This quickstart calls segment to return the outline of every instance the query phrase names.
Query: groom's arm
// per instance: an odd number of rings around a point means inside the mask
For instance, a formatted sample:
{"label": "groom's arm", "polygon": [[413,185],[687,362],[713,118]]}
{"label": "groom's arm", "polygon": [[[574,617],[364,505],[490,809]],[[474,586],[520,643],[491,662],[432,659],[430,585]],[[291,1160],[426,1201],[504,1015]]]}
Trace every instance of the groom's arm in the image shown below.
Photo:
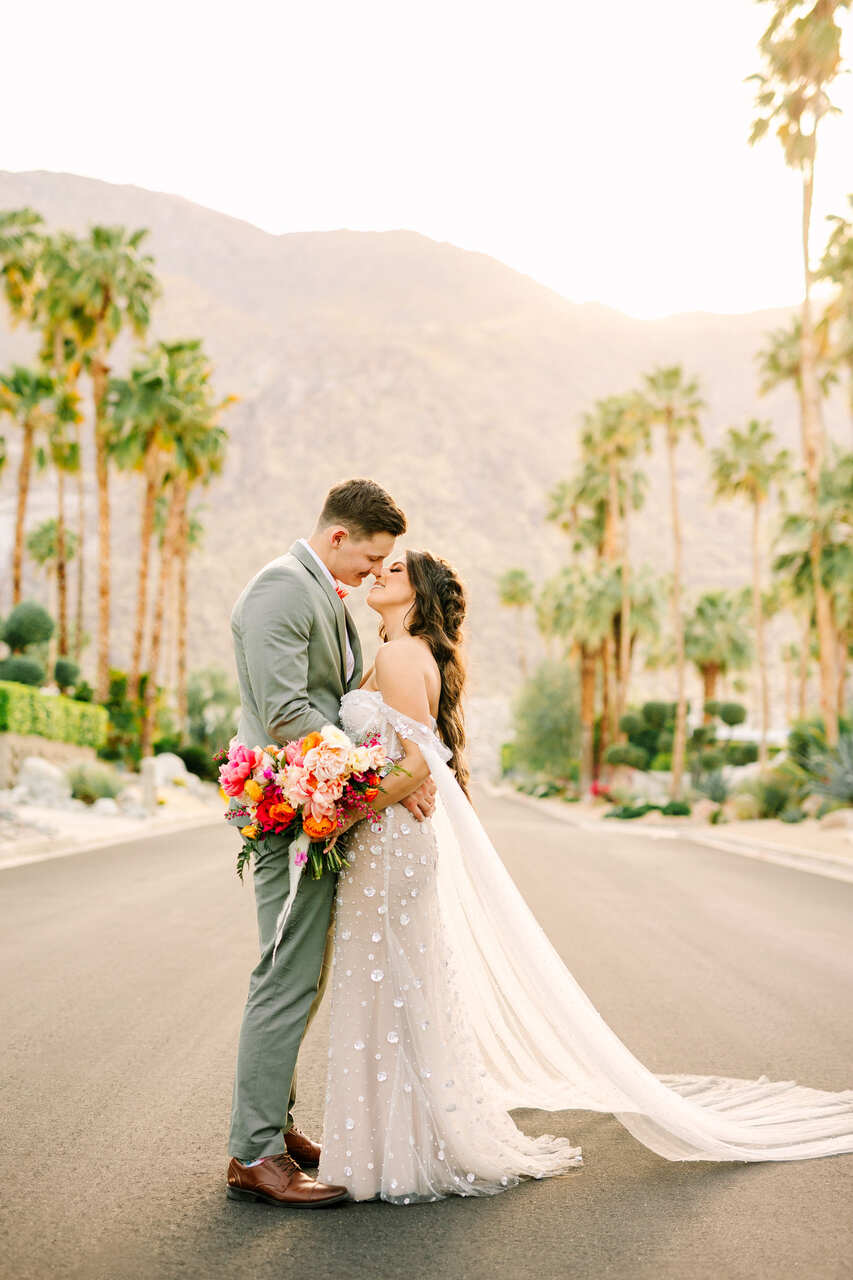
{"label": "groom's arm", "polygon": [[257,580],[243,603],[241,627],[245,659],[251,686],[268,741],[282,744],[322,728],[326,722],[320,711],[311,704],[308,694],[308,646],[313,618],[313,608],[308,594],[295,579],[271,572]]}

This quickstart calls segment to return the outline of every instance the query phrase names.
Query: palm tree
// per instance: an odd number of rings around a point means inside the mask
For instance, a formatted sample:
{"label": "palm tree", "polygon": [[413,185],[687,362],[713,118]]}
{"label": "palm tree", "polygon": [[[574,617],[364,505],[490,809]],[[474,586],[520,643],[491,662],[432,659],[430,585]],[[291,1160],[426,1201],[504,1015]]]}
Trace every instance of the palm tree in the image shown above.
{"label": "palm tree", "polygon": [[0,415],[8,413],[24,433],[18,471],[18,488],[15,531],[12,561],[12,606],[20,603],[22,591],[22,573],[25,520],[33,461],[44,462],[44,454],[40,450],[39,440],[42,435],[46,436],[53,422],[54,382],[45,371],[14,365],[10,374],[0,375]]}
{"label": "palm tree", "polygon": [[716,699],[717,683],[721,675],[748,667],[752,660],[753,650],[746,624],[750,596],[746,593],[719,590],[704,593],[697,602],[693,613],[687,620],[685,628],[685,651],[688,658],[697,668],[703,683],[704,723],[710,723],[712,718],[706,705]]}
{"label": "palm tree", "polygon": [[[817,279],[830,282],[836,286],[836,292],[827,309],[827,318],[834,335],[833,347],[836,358],[847,369],[849,409],[853,420],[853,223],[835,214],[829,219],[834,225],[825,250],[823,258],[816,274]],[[848,202],[853,209],[853,195],[848,195]]]}
{"label": "palm tree", "polygon": [[700,398],[698,381],[694,378],[686,379],[681,366],[658,367],[645,377],[643,390],[638,399],[638,410],[649,428],[660,426],[663,430],[669,469],[671,522],[673,543],[673,566],[671,592],[672,621],[675,652],[677,694],[672,766],[672,797],[680,799],[686,750],[686,714],[684,624],[681,601],[682,585],[682,540],[678,500],[676,452],[680,438],[687,433],[699,444],[702,440],[698,417],[705,402]]}
{"label": "palm tree", "polygon": [[582,448],[586,460],[603,471],[608,482],[604,518],[604,557],[621,567],[621,608],[617,622],[618,644],[612,645],[616,659],[616,694],[613,711],[614,721],[618,723],[627,706],[630,651],[631,568],[629,538],[630,510],[639,508],[643,501],[645,476],[640,473],[630,473],[628,468],[641,447],[649,448],[649,432],[647,424],[633,396],[610,396],[596,402],[594,410],[585,415]]}
{"label": "palm tree", "polygon": [[13,324],[31,319],[34,295],[37,285],[37,277],[43,242],[41,230],[43,219],[38,213],[28,208],[0,212],[0,283],[9,308]]}
{"label": "palm tree", "polygon": [[[27,550],[32,559],[45,571],[48,585],[48,612],[59,612],[57,572],[59,561],[59,523],[57,519],[51,518],[44,521],[29,535],[26,542]],[[66,531],[64,553],[68,561],[72,560],[76,552],[76,538],[72,531]],[[53,672],[57,643],[57,632],[55,628],[50,637],[47,667],[49,673]],[[65,656],[60,645],[59,656]],[[57,587],[56,594],[54,590],[54,582]]]}
{"label": "palm tree", "polygon": [[518,622],[519,665],[523,680],[527,678],[527,660],[524,627],[524,614],[533,601],[534,593],[534,585],[527,572],[522,568],[510,568],[503,573],[498,580],[498,590],[501,605],[516,611]]}
{"label": "palm tree", "polygon": [[[545,588],[552,600],[552,615],[555,632],[563,637],[569,652],[579,659],[581,700],[581,792],[587,792],[593,778],[594,750],[596,667],[605,639],[611,629],[614,612],[619,607],[621,592],[617,577],[609,565],[587,573],[576,564],[565,567]],[[606,694],[606,686],[603,681],[602,691]]]}
{"label": "palm tree", "polygon": [[725,446],[713,449],[711,457],[712,477],[717,498],[745,497],[752,507],[752,588],[755,641],[758,662],[761,716],[761,731],[759,762],[763,769],[767,762],[767,737],[770,711],[766,656],[763,631],[762,582],[760,551],[760,516],[772,485],[789,472],[790,456],[786,449],[771,453],[775,438],[769,423],[751,419],[743,431],[733,427],[728,430]]}
{"label": "palm tree", "polygon": [[130,233],[123,227],[94,226],[90,230],[89,237],[76,245],[68,284],[70,305],[75,318],[79,345],[84,350],[93,390],[96,473],[98,496],[99,569],[96,696],[100,702],[107,698],[109,687],[110,591],[110,526],[109,477],[110,425],[107,403],[110,350],[124,328],[129,327],[138,338],[143,336],[149,324],[150,306],[160,291],[151,269],[153,260],[138,251],[147,233],[144,228]]}
{"label": "palm tree", "polygon": [[833,632],[829,600],[821,579],[821,549],[817,513],[819,484],[825,444],[822,423],[811,294],[814,278],[810,258],[810,234],[818,133],[822,119],[835,110],[827,92],[842,69],[838,15],[851,7],[851,0],[772,0],[774,13],[758,44],[767,70],[752,77],[758,84],[756,104],[759,113],[753,124],[749,142],[755,145],[774,124],[787,164],[802,174],[801,252],[803,261],[804,291],[801,315],[800,409],[802,444],[809,507],[813,522],[810,552],[814,580],[821,681],[821,702],[829,745],[837,743],[835,636]]}
{"label": "palm tree", "polygon": [[[766,345],[756,354],[760,376],[759,393],[763,395],[786,383],[791,383],[798,395],[802,393],[802,319],[794,315],[788,326],[773,330],[766,336]],[[815,327],[815,354],[818,384],[824,398],[839,379],[833,363],[830,326],[825,315]]]}

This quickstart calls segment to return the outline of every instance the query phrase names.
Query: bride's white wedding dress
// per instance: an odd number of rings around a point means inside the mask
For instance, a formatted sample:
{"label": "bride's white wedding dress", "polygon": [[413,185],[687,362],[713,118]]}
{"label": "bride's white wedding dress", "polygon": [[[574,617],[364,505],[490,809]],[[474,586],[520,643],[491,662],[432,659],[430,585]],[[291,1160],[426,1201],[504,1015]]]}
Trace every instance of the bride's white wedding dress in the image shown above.
{"label": "bride's white wedding dress", "polygon": [[418,824],[400,804],[357,827],[348,849],[351,865],[340,874],[337,894],[329,1060],[320,1179],[347,1188],[355,1200],[376,1198],[405,1204],[452,1194],[477,1195],[498,1193],[525,1177],[548,1177],[582,1164],[581,1150],[564,1138],[525,1136],[507,1113],[514,1107],[611,1112],[638,1140],[668,1160],[758,1161],[806,1159],[853,1151],[853,1090],[832,1093],[783,1082],[689,1075],[654,1075],[637,1060],[598,1014],[533,917],[446,763],[450,754],[430,728],[386,706],[378,692],[360,689],[344,696],[341,724],[352,737],[379,730],[394,758],[402,755],[400,737],[415,740],[438,787],[434,819]]}

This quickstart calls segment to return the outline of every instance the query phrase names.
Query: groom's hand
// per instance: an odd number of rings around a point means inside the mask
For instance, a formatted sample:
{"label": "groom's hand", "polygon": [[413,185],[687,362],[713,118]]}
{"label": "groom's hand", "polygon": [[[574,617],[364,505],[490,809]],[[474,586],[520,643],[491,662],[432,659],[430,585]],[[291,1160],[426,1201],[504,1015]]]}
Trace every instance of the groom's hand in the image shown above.
{"label": "groom's hand", "polygon": [[401,801],[417,821],[423,821],[431,817],[435,809],[436,784],[431,777],[426,780],[413,792]]}

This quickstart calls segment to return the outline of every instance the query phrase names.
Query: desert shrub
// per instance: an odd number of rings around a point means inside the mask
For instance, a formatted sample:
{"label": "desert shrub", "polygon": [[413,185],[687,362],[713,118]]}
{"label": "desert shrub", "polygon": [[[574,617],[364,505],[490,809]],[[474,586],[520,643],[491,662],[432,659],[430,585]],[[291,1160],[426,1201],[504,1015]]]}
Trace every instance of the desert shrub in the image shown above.
{"label": "desert shrub", "polygon": [[799,808],[787,807],[778,815],[781,821],[792,824],[798,823],[805,820],[807,816],[805,812]]}
{"label": "desert shrub", "polygon": [[738,821],[750,821],[758,819],[761,815],[760,805],[757,797],[749,792],[739,792],[732,798],[731,805],[734,819]]}
{"label": "desert shrub", "polygon": [[604,817],[610,819],[629,820],[641,817],[650,812],[660,808],[659,806],[647,803],[633,804],[628,803],[619,805],[605,813]]}
{"label": "desert shrub", "polygon": [[743,783],[740,789],[741,793],[753,795],[758,802],[760,818],[774,818],[779,816],[785,808],[797,808],[803,793],[803,784],[797,777],[794,770],[778,768],[758,778],[750,779]]}
{"label": "desert shrub", "polygon": [[835,749],[813,743],[807,755],[792,759],[792,767],[798,768],[805,790],[809,793],[823,796],[845,805],[853,804],[853,734],[845,733],[840,738]]}
{"label": "desert shrub", "polygon": [[190,744],[178,749],[177,753],[184,763],[189,772],[204,780],[213,781],[218,780],[218,766],[214,763],[210,754],[202,747],[195,744]]}
{"label": "desert shrub", "polygon": [[671,771],[672,765],[672,760],[671,753],[667,752],[659,752],[652,760],[649,767],[651,771],[657,771],[666,772]]}
{"label": "desert shrub", "polygon": [[697,790],[717,805],[723,805],[729,796],[729,783],[721,770],[717,770],[697,778],[694,783]]}
{"label": "desert shrub", "polygon": [[94,699],[94,690],[90,684],[86,681],[82,679],[76,686],[73,693],[74,700],[82,702],[92,702]]}
{"label": "desert shrub", "polygon": [[45,674],[44,669],[40,663],[33,658],[22,656],[14,655],[0,661],[0,680],[31,686],[39,686],[44,682]]}
{"label": "desert shrub", "polygon": [[5,621],[0,636],[14,653],[19,653],[31,645],[49,640],[54,630],[54,623],[48,612],[41,605],[31,601],[24,601],[15,606]]}
{"label": "desert shrub", "polygon": [[529,680],[523,684],[514,707],[514,742],[518,767],[532,774],[541,774],[558,779],[568,779],[579,754],[580,738],[579,701],[576,676],[563,661],[547,660],[540,665]]}
{"label": "desert shrub", "polygon": [[58,657],[54,666],[54,679],[56,683],[63,692],[76,683],[79,677],[79,666],[67,657]]}
{"label": "desert shrub", "polygon": [[179,754],[180,751],[181,739],[179,734],[164,734],[155,740],[152,745],[152,750],[155,755],[164,753]]}
{"label": "desert shrub", "polygon": [[124,783],[120,776],[113,770],[104,765],[83,763],[66,769],[66,774],[72,786],[72,796],[91,805],[99,798],[115,798],[123,788]]}
{"label": "desert shrub", "polygon": [[691,807],[686,801],[676,800],[671,800],[661,809],[661,813],[665,816],[689,816],[691,813]]}
{"label": "desert shrub", "polygon": [[640,747],[630,743],[625,744],[614,744],[605,751],[605,763],[612,765],[625,765],[640,770],[644,770],[648,767],[649,759],[648,753]]}

